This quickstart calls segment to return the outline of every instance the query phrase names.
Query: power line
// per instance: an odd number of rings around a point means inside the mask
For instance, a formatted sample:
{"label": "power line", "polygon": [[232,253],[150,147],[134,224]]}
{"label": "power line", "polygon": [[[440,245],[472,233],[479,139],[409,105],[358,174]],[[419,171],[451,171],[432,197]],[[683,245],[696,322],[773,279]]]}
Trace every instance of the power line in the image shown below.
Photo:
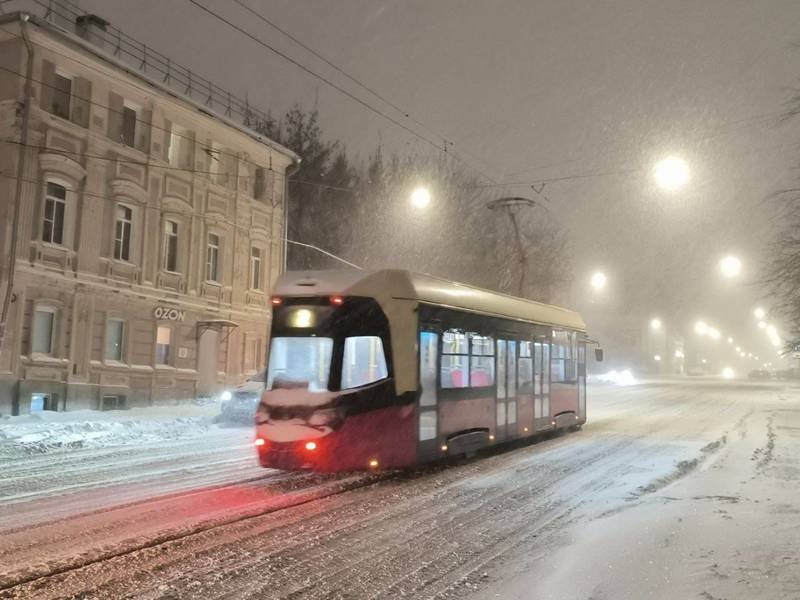
{"label": "power line", "polygon": [[[285,241],[290,244],[306,247],[315,250],[344,264],[357,269],[363,268],[315,245],[297,241],[286,238],[280,237],[278,239],[270,238],[269,244],[276,246],[281,242]],[[138,207],[158,213],[159,217],[172,215],[193,216],[204,219],[209,214],[196,211],[176,211],[148,205]],[[230,225],[233,229],[243,232],[248,233],[252,232],[252,227],[240,225],[234,221],[214,215],[214,222],[217,223],[221,222]],[[115,204],[120,202],[119,200],[108,196],[83,190],[79,193],[84,196],[92,197],[107,201]],[[14,175],[9,175],[0,171],[0,177],[12,180],[19,180],[36,185],[40,185],[43,181],[29,178],[20,178]]]}
{"label": "power line", "polygon": [[[307,67],[264,41],[260,38],[250,33],[229,20],[208,8],[196,0],[186,0],[216,19],[270,51],[277,55],[356,102],[371,112],[383,118],[438,150],[444,149],[438,143],[423,135],[383,112],[347,90]],[[469,163],[454,151],[449,153],[457,160],[490,181],[494,181],[494,179]],[[444,151],[446,152],[448,141],[445,139]]]}
{"label": "power line", "polygon": [[[409,119],[421,128],[436,137],[443,139],[445,144],[456,145],[450,140],[449,136],[445,136],[429,127],[392,101],[359,79],[349,73],[329,59],[268,18],[263,14],[240,0],[231,0],[235,3],[266,24],[282,34],[358,86],[396,111],[404,117]],[[485,159],[476,156],[459,147],[460,152],[470,155],[477,160],[486,164]]]}

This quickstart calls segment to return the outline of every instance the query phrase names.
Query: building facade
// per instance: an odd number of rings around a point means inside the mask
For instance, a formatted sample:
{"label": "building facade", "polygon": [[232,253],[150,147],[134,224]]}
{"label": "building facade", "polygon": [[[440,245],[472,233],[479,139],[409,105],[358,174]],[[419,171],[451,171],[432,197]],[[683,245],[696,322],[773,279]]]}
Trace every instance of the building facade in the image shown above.
{"label": "building facade", "polygon": [[208,396],[263,369],[269,320],[270,288],[283,267],[286,176],[299,161],[297,155],[122,62],[115,54],[92,39],[92,30],[102,33],[106,24],[92,16],[74,26],[18,13],[0,18],[0,301],[4,310],[0,325],[0,414],[22,414],[38,410],[106,409],[146,405],[163,400]]}

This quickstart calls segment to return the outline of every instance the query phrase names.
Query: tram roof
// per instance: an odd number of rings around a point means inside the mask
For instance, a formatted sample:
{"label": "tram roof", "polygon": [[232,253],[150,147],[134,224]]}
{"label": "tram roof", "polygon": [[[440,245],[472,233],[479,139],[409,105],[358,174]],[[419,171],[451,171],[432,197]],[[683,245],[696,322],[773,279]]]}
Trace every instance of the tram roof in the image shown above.
{"label": "tram roof", "polygon": [[353,270],[291,271],[279,277],[275,287],[275,294],[279,296],[308,296],[331,295],[374,297],[381,305],[388,305],[393,300],[412,300],[428,304],[459,309],[477,313],[586,331],[586,324],[577,312],[556,306],[511,296],[425,274],[420,274],[404,270],[389,269],[369,271]]}

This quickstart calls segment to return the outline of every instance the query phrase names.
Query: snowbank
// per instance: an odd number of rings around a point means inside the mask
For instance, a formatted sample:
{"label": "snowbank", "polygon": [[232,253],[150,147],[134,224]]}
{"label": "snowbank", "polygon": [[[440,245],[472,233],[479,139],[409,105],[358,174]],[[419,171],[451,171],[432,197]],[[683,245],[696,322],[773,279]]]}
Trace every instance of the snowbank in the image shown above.
{"label": "snowbank", "polygon": [[29,415],[0,418],[0,459],[23,455],[42,454],[57,450],[127,445],[164,440],[172,440],[196,437],[204,434],[212,424],[214,416],[220,411],[216,405],[183,404],[171,406],[159,406],[113,411],[81,410],[61,413],[45,411]]}

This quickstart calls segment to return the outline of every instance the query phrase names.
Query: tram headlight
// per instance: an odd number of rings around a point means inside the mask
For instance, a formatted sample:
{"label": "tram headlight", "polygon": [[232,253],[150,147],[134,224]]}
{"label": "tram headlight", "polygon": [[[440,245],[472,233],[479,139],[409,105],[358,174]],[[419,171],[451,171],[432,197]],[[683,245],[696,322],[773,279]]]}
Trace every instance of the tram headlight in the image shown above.
{"label": "tram headlight", "polygon": [[232,398],[232,393],[228,390],[226,390],[222,392],[221,397],[220,395],[221,400],[226,402],[231,400]]}

